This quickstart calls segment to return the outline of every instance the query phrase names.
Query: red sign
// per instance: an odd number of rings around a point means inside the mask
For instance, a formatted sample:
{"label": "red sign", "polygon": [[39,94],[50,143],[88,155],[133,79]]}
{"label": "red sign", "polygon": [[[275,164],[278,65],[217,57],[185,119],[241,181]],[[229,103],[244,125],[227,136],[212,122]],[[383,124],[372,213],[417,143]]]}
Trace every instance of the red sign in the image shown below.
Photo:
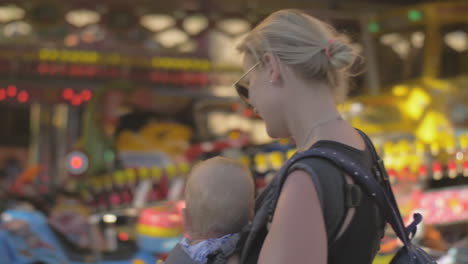
{"label": "red sign", "polygon": [[463,188],[446,190],[436,191],[423,193],[420,202],[420,206],[424,219],[424,223],[429,224],[447,224],[457,222],[468,221],[468,186]]}

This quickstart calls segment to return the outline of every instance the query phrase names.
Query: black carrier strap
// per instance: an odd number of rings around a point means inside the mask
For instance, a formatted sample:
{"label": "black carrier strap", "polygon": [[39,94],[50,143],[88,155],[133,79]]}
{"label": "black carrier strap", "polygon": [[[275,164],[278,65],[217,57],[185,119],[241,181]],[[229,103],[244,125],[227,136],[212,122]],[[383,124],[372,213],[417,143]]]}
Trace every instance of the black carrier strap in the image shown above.
{"label": "black carrier strap", "polygon": [[[342,190],[338,193],[343,193],[350,199],[347,203],[348,207],[353,207],[359,205],[362,195],[359,186],[350,186],[346,184],[341,174],[348,171],[328,157],[330,155],[317,153],[314,149],[300,153],[296,153],[292,158],[288,160],[280,170],[275,178],[259,196],[256,201],[256,214],[251,224],[250,231],[242,241],[241,263],[256,263],[263,241],[267,233],[266,226],[273,215],[275,210],[277,201],[281,192],[281,188],[294,165],[298,169],[305,169],[311,175],[317,175],[317,173],[311,173],[311,169],[315,171],[316,168],[312,168],[308,162],[303,163],[306,159],[315,160],[323,165],[325,160],[331,164],[330,168],[339,171],[335,174],[341,176],[337,179],[342,182],[346,189],[345,191]],[[341,216],[339,222],[334,224],[327,232],[327,237],[332,238],[328,241],[334,241],[337,233],[342,224],[345,216]],[[324,199],[322,184],[315,176],[311,178],[316,186],[317,192],[322,202]],[[342,214],[346,211],[344,207],[340,214]],[[327,207],[322,204],[322,209]]]}
{"label": "black carrier strap", "polygon": [[[348,209],[358,207],[362,199],[362,193],[361,189],[357,184],[347,183],[345,179],[345,175],[342,170],[326,159],[320,158],[305,158],[293,164],[288,172],[288,175],[295,170],[303,170],[310,176],[313,182],[319,198],[325,221],[329,246],[339,238],[338,234],[348,213]],[[327,177],[319,177],[324,175]]]}
{"label": "black carrier strap", "polygon": [[[384,190],[376,179],[373,173],[365,168],[363,165],[349,157],[344,155],[338,151],[327,148],[317,147],[310,150],[297,154],[289,161],[288,168],[293,164],[307,157],[313,157],[324,158],[329,160],[339,167],[356,181],[366,194],[373,197],[381,209],[386,215],[387,221],[395,228],[404,230],[403,224],[389,216],[394,214],[399,216],[399,212],[396,211],[389,199],[385,194]],[[276,193],[274,203],[271,207],[274,211],[280,193]],[[283,185],[288,175],[284,174],[280,182],[280,187]],[[407,242],[407,238],[402,237],[402,240]],[[276,190],[281,192],[281,187]]]}
{"label": "black carrier strap", "polygon": [[361,204],[363,195],[362,191],[359,185],[355,184],[346,184],[346,189],[345,193],[346,197],[345,200],[345,204],[348,209],[357,207]]}
{"label": "black carrier strap", "polygon": [[358,130],[364,139],[373,156],[374,165],[371,171],[358,161],[333,149],[322,147],[316,147],[301,153],[297,153],[283,166],[274,180],[268,187],[266,191],[257,201],[257,213],[252,223],[251,232],[245,241],[242,253],[241,263],[256,263],[261,246],[260,242],[265,238],[265,227],[268,221],[269,215],[273,215],[283,185],[289,175],[289,171],[293,165],[307,158],[322,158],[328,160],[347,174],[351,176],[360,187],[366,195],[370,196],[377,204],[385,219],[392,227],[399,238],[404,244],[404,248],[398,252],[397,256],[393,259],[392,264],[413,263],[413,264],[426,263],[434,263],[428,255],[421,249],[411,244],[411,236],[415,234],[417,225],[422,219],[421,215],[415,214],[414,222],[407,227],[404,226],[395,198],[388,181],[388,177],[384,167],[383,162],[378,156],[370,140],[365,134]]}

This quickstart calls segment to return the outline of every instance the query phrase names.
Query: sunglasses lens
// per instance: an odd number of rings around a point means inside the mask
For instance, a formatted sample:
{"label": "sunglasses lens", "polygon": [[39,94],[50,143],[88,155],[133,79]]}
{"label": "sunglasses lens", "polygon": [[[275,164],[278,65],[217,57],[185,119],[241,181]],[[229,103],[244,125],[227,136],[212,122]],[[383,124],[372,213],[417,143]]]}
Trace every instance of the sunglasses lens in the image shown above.
{"label": "sunglasses lens", "polygon": [[237,92],[241,99],[245,101],[248,105],[249,103],[249,92],[247,88],[243,85],[239,84],[236,84],[235,87]]}

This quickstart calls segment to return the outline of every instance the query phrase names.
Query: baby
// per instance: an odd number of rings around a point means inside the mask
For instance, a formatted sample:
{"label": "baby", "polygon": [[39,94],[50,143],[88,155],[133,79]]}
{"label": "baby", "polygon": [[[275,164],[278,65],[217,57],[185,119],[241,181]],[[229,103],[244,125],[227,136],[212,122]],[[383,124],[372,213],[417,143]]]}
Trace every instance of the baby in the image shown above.
{"label": "baby", "polygon": [[252,176],[247,168],[239,162],[231,159],[220,157],[215,157],[202,162],[192,170],[187,181],[185,193],[186,207],[183,212],[185,231],[189,238],[185,238],[170,252],[165,264],[190,263],[208,263],[210,254],[222,251],[223,255],[219,255],[215,263],[239,263],[239,256],[232,253],[239,238],[239,233],[249,222],[252,218],[254,213],[254,185]]}

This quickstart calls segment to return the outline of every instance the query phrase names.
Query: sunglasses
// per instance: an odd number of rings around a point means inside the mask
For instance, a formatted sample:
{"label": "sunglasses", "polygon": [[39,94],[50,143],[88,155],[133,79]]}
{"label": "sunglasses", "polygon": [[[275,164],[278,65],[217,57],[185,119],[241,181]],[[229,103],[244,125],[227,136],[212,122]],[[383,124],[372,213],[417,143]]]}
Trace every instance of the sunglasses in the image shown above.
{"label": "sunglasses", "polygon": [[247,84],[243,84],[242,81],[247,75],[257,67],[260,63],[261,62],[258,62],[255,64],[244,73],[234,84],[234,86],[240,98],[249,106],[252,106],[250,105],[249,94],[249,88]]}

